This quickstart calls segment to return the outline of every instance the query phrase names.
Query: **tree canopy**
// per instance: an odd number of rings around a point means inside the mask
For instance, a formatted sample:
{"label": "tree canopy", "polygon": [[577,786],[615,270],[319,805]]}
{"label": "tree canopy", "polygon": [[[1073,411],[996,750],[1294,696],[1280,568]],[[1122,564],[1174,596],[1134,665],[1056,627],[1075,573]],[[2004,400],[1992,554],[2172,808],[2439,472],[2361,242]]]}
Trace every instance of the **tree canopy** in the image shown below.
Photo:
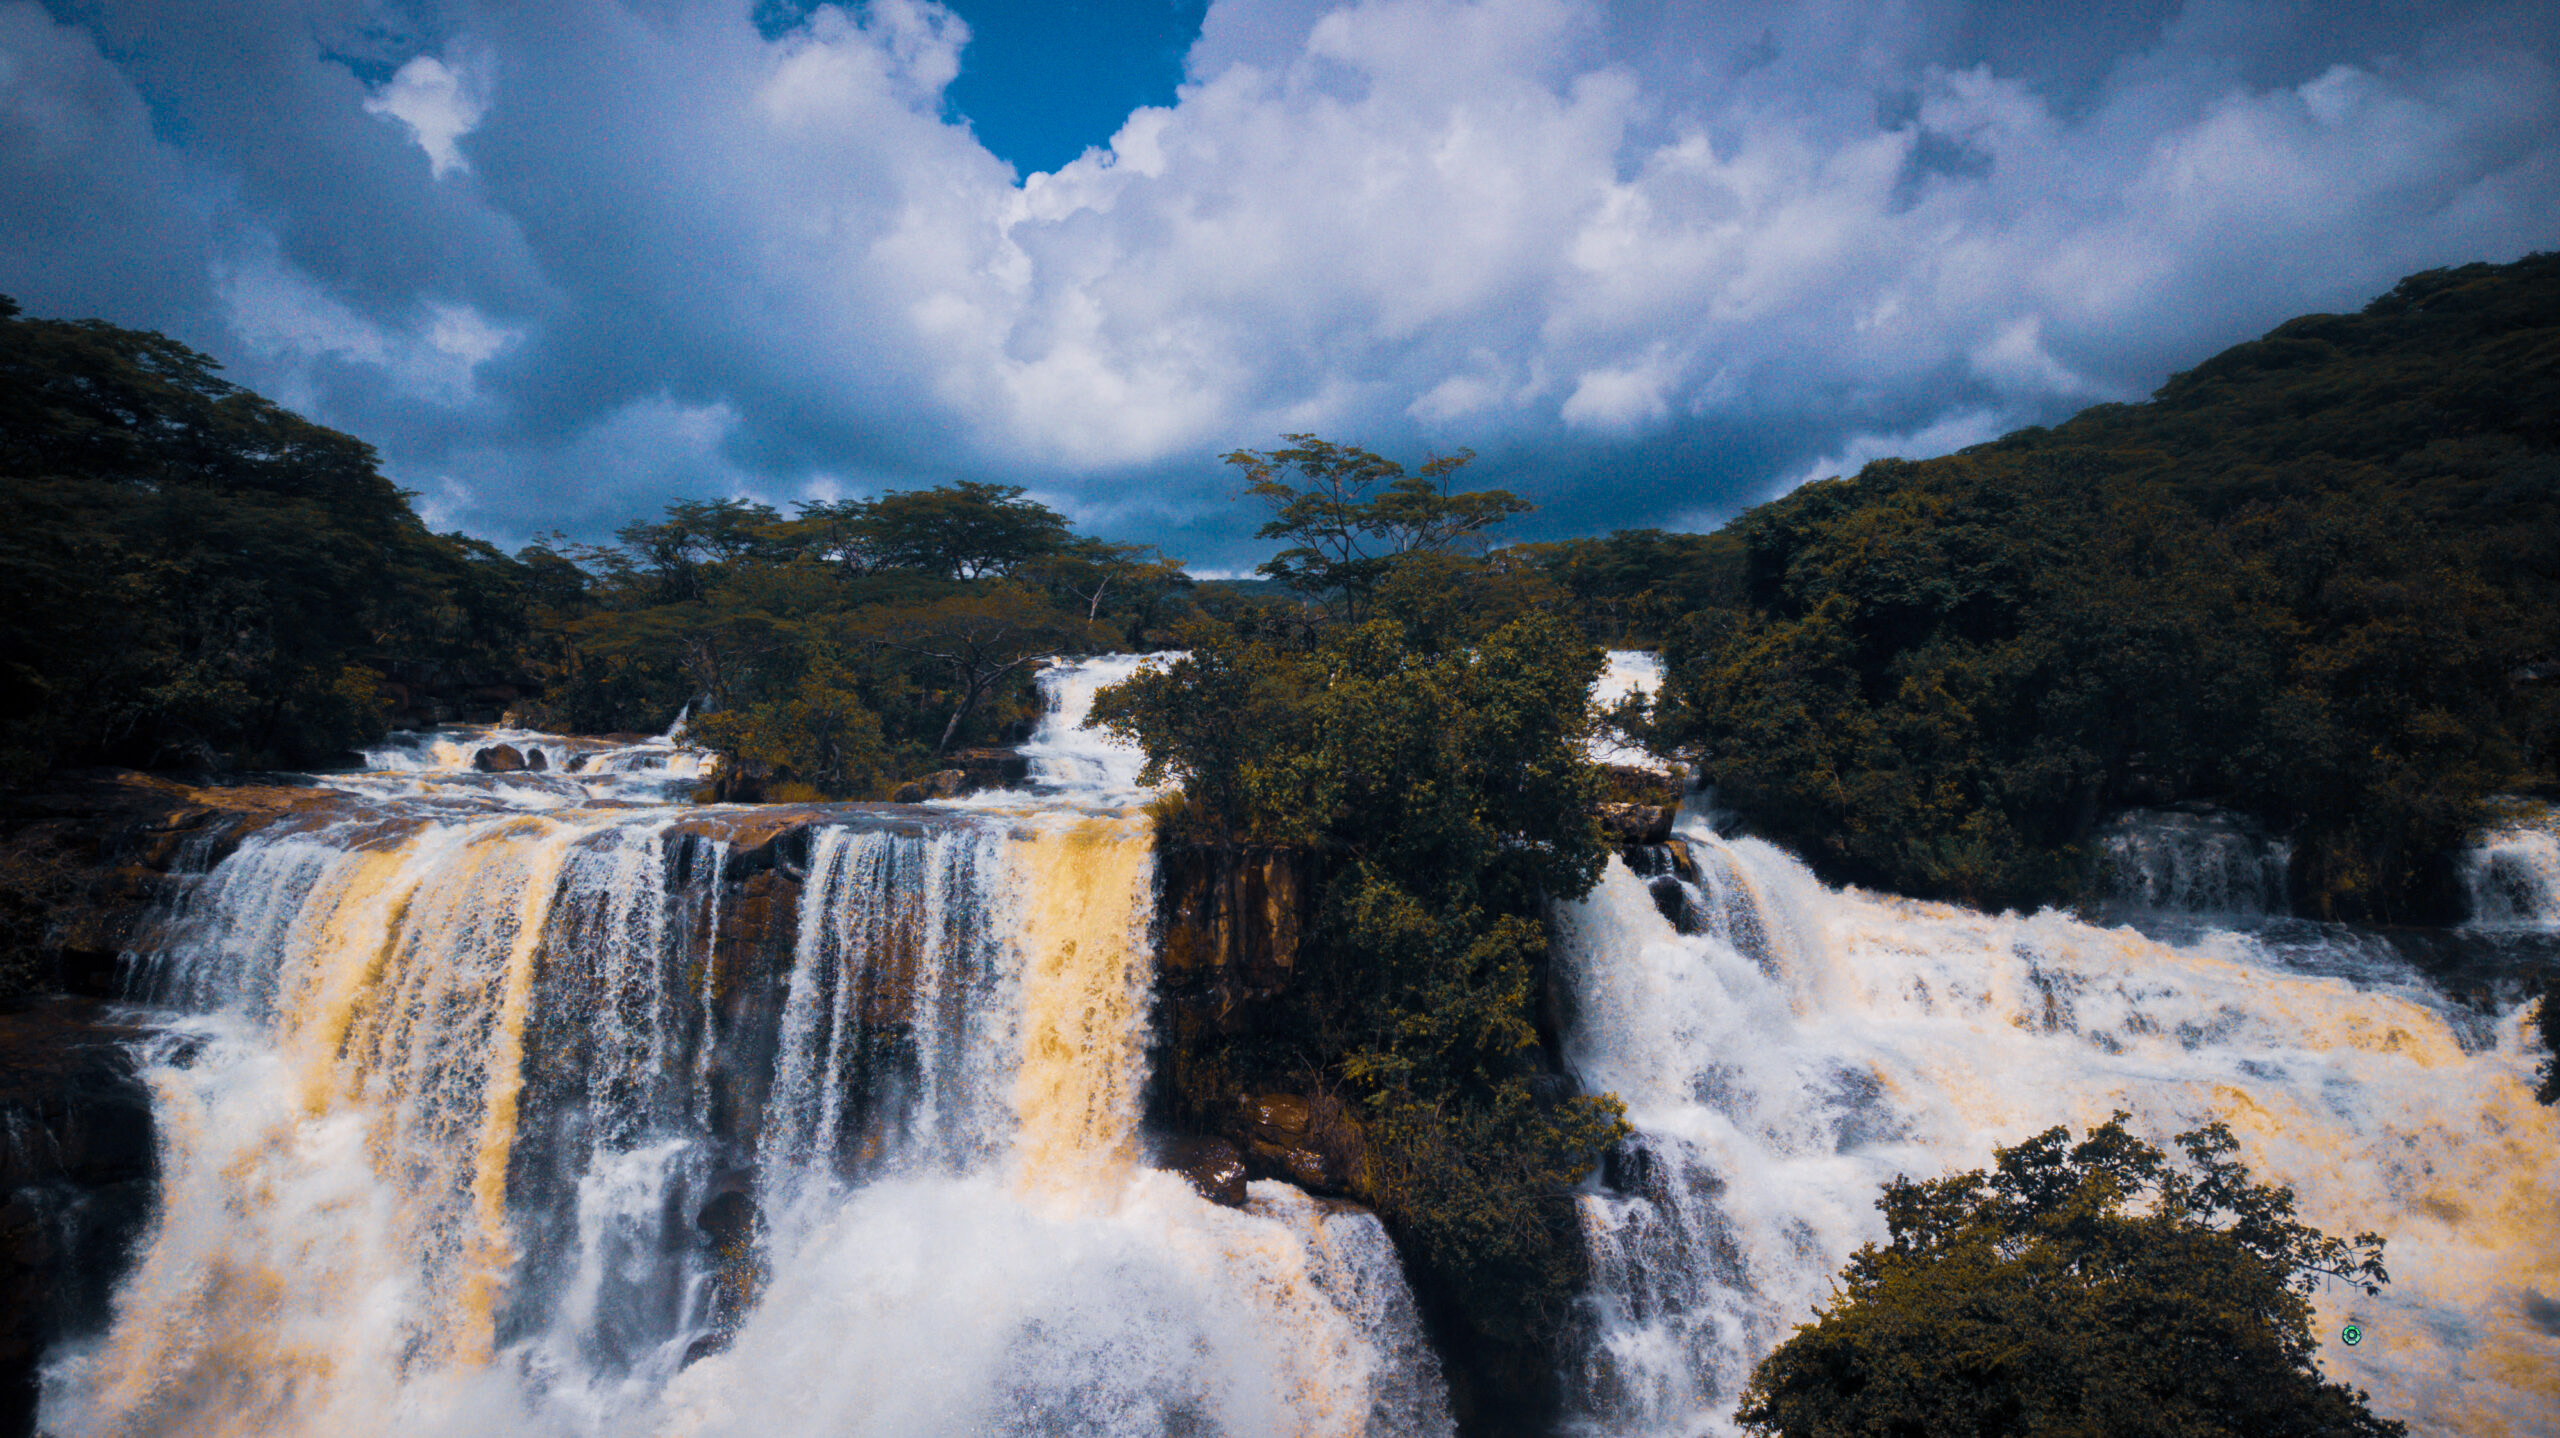
{"label": "tree canopy", "polygon": [[1601,654],[1553,605],[1537,574],[1409,548],[1366,579],[1370,619],[1306,625],[1251,614],[1185,631],[1187,653],[1098,695],[1093,720],[1142,746],[1151,779],[1180,785],[1159,811],[1162,841],[1237,849],[1280,844],[1306,856],[1319,889],[1310,941],[1272,1021],[1187,1044],[1170,1076],[1178,1107],[1260,1087],[1346,1094],[1355,1101],[1366,1153],[1354,1191],[1384,1217],[1427,1304],[1446,1315],[1475,1372],[1543,1373],[1585,1264],[1570,1191],[1625,1129],[1614,1097],[1573,1094],[1543,1046],[1538,1017],[1546,982],[1546,903],[1587,893],[1605,857],[1591,812],[1601,781],[1585,747]]}
{"label": "tree canopy", "polygon": [[[2149,405],[2109,405],[1929,462],[1880,461],[1745,513],[1718,535],[1731,546],[1689,592],[1704,601],[1667,624],[1669,673],[1655,740],[1701,763],[1725,807],[1836,879],[1995,906],[2074,899],[2091,878],[2091,829],[2110,810],[2177,803],[2217,803],[2294,836],[2294,885],[2307,912],[2401,922],[2452,917],[2458,902],[2445,855],[2480,829],[2490,797],[2560,784],[2560,473],[2560,255],[2416,275],[2358,315],[2302,317],[2172,379]],[[1568,583],[1590,583],[1585,554],[1567,554]],[[1625,576],[1593,587],[1643,591]]]}
{"label": "tree canopy", "polygon": [[11,522],[0,534],[0,674],[0,775],[23,780],[60,763],[225,765],[319,763],[379,731],[379,668],[397,655],[464,666],[484,661],[520,633],[524,600],[510,561],[480,540],[430,534],[360,441],[313,424],[219,378],[214,361],[164,337],[101,323],[26,319],[0,298],[0,478],[11,499]]}
{"label": "tree canopy", "polygon": [[1345,619],[1363,618],[1379,583],[1409,554],[1447,553],[1532,506],[1505,490],[1455,491],[1449,479],[1473,458],[1472,451],[1433,457],[1412,472],[1382,455],[1305,434],[1290,434],[1288,447],[1270,451],[1235,450],[1223,459],[1246,474],[1245,494],[1267,503],[1274,515],[1258,532],[1290,543],[1258,570],[1293,589],[1337,607]]}
{"label": "tree canopy", "polygon": [[2060,1126],[1996,1154],[1994,1168],[1928,1181],[1894,1180],[1880,1199],[1890,1236],[1854,1254],[1830,1303],[1759,1365],[1736,1414],[1747,1431],[1782,1438],[2110,1435],[2257,1438],[2382,1438],[2406,1427],[2371,1414],[2366,1396],[2319,1374],[2307,1295],[2331,1280],[2374,1294],[2387,1279],[2380,1236],[2333,1239],[2297,1220],[2290,1190],[2254,1182],[2219,1122],[2179,1136],[2185,1167],[2128,1133],[2122,1112],[2075,1144]]}

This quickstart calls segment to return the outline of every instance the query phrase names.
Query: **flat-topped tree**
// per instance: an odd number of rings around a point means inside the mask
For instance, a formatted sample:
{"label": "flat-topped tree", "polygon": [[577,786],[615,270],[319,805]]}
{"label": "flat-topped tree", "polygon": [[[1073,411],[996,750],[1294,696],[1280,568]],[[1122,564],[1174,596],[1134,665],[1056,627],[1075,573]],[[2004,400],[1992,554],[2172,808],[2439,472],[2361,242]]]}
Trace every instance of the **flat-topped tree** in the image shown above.
{"label": "flat-topped tree", "polygon": [[1244,493],[1268,503],[1274,516],[1258,530],[1259,537],[1290,540],[1290,546],[1259,567],[1258,571],[1324,603],[1346,621],[1365,619],[1378,586],[1400,561],[1413,554],[1458,552],[1491,528],[1535,507],[1506,490],[1454,491],[1449,478],[1474,458],[1471,450],[1430,458],[1414,471],[1375,453],[1301,433],[1285,435],[1290,447],[1266,452],[1237,450],[1222,457],[1248,477]]}

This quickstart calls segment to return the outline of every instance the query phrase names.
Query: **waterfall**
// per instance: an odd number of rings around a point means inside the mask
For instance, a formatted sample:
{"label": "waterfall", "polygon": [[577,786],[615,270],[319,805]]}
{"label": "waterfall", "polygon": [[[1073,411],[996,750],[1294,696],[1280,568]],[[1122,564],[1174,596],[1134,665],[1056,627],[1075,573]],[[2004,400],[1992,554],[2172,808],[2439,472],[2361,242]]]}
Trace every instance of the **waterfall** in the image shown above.
{"label": "waterfall", "polygon": [[2286,914],[2286,890],[2291,851],[2287,842],[2262,836],[2230,815],[2135,809],[2116,817],[2096,833],[2109,910],[2135,915],[2183,915],[2230,919]]}
{"label": "waterfall", "polygon": [[[335,808],[253,833],[174,902],[127,964],[130,992],[162,1025],[143,1061],[162,1135],[160,1212],[103,1338],[49,1355],[42,1423],[60,1435],[439,1433],[1230,1433],[1383,1435],[1447,1431],[1446,1397],[1378,1221],[1266,1181],[1230,1210],[1140,1161],[1152,956],[1153,843],[1130,762],[1064,716],[1134,658],[1058,665],[1043,683],[1061,714],[1033,790],[929,807],[675,804],[701,761],[665,739],[619,744],[506,731],[446,731],[378,749]],[[496,743],[546,755],[541,772],[482,773],[479,752]]]}
{"label": "waterfall", "polygon": [[2560,832],[2555,832],[2555,816],[2549,807],[2538,807],[2494,828],[2478,846],[2464,853],[2461,869],[2468,902],[2469,924],[2478,929],[2550,933],[2560,931]]}
{"label": "waterfall", "polygon": [[[2000,915],[1824,887],[1790,856],[1760,841],[1722,839],[1693,811],[1679,825],[1680,847],[1643,856],[1649,877],[1614,859],[1597,891],[1557,915],[1566,1056],[1587,1087],[1621,1094],[1636,1131],[1580,1198],[1598,1274],[1586,1304],[1588,1339],[1570,1374],[1578,1433],[1618,1435],[1729,1434],[1734,1403],[1756,1362],[1829,1296],[1833,1277],[1858,1244],[1883,1236],[1873,1202],[1885,1180],[1986,1165],[1993,1149],[2062,1122],[2084,1129],[2123,1107],[2151,1142],[2218,1117],[2232,1126],[2255,1173],[2296,1189],[2305,1219],[2333,1233],[2384,1232],[2394,1281],[2377,1300],[2335,1284],[2314,1295],[2323,1367],[2423,1433],[2526,1435],[2560,1424],[2560,1122],[2529,1095],[2535,1062],[2516,983],[2491,1020],[2451,1004],[2385,945],[2344,934],[2209,930],[2176,945],[2054,914]],[[2350,1320],[2369,1336],[2354,1349],[2333,1341]]]}

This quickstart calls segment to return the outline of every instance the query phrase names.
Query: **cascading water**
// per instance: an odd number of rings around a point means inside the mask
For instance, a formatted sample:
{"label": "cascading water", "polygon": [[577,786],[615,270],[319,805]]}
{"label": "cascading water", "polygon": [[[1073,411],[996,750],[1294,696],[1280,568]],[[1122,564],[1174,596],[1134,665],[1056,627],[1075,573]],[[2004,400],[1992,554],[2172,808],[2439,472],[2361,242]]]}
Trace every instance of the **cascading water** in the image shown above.
{"label": "cascading water", "polygon": [[[1138,1158],[1151,974],[1152,848],[1134,767],[1066,715],[1135,660],[1060,665],[1044,682],[1057,708],[1029,792],[937,806],[680,807],[701,762],[666,739],[619,746],[508,731],[423,736],[380,750],[338,810],[257,831],[200,881],[131,962],[132,995],[166,1020],[146,1063],[163,1135],[161,1211],[104,1338],[50,1360],[42,1422],[59,1434],[442,1433],[1428,1433],[1447,1430],[1446,1399],[1377,1221],[1261,1182],[1243,1210],[1216,1207]],[[474,759],[492,744],[543,755],[539,771],[481,773]]]}
{"label": "cascading water", "polygon": [[2262,836],[2229,815],[2134,809],[2101,826],[2096,838],[2109,910],[2129,916],[2185,915],[2228,920],[2285,914],[2290,846],[2283,840]]}
{"label": "cascading water", "polygon": [[[1584,1353],[1570,1376],[1581,1433],[1619,1435],[1724,1434],[1749,1371],[1831,1292],[1832,1278],[1858,1244],[1883,1235],[1873,1201],[1886,1179],[1984,1166],[1992,1149],[2063,1122],[2082,1129],[2122,1107],[2152,1142],[2218,1117],[2232,1125],[2255,1172],[2296,1189],[2305,1219],[2333,1233],[2384,1232],[2394,1280],[2378,1300],[2336,1285],[2315,1296],[2324,1367],[2424,1433],[2521,1436],[2560,1430],[2560,1120],[2533,1102],[2520,985],[2509,982],[2493,1018],[2450,1003],[2384,943],[2344,931],[2203,929],[2176,945],[2058,915],[2002,916],[1824,887],[1790,856],[1756,840],[1725,840],[1693,811],[1641,876],[1614,858],[1598,890],[1558,913],[1567,1059],[1587,1087],[1618,1092],[1637,1131],[1581,1199],[1597,1266]],[[2354,1349],[2333,1341],[2349,1320],[2367,1335]]]}
{"label": "cascading water", "polygon": [[2480,929],[2547,933],[2560,932],[2560,831],[2554,831],[2559,818],[2547,807],[2537,807],[2494,828],[2479,846],[2463,855],[2462,874],[2469,903],[2469,926]]}

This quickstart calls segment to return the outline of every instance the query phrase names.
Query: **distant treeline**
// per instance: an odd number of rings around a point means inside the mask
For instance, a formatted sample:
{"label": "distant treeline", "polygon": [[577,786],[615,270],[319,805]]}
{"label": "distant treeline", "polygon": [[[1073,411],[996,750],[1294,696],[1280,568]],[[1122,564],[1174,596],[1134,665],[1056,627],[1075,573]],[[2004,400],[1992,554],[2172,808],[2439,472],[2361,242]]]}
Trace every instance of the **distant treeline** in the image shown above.
{"label": "distant treeline", "polygon": [[[1166,556],[1085,536],[1015,487],[970,483],[781,512],[743,500],[685,501],[597,546],[555,538],[510,556],[468,536],[431,534],[363,446],[218,379],[214,362],[156,334],[0,313],[0,475],[14,503],[0,542],[0,774],[21,780],[62,764],[273,766],[325,763],[382,730],[394,673],[517,688],[524,721],[572,730],[658,729],[687,704],[753,793],[872,798],[959,748],[1018,737],[1037,711],[1029,676],[1043,654],[1183,644],[1195,624],[1305,646],[1385,605],[1417,632],[1483,633],[1505,616],[1565,612],[1596,642],[1661,647],[1672,682],[1639,727],[1656,747],[1697,762],[1728,810],[1842,880],[1993,905],[2069,901],[2087,888],[2094,826],[2121,807],[2215,803],[2295,836],[2297,888],[2317,912],[2406,921],[2447,912],[2446,853],[2483,822],[2492,795],[2553,790],[2560,761],[2560,257],[2415,275],[2358,315],[2302,317],[2173,378],[2149,404],[2109,405],[1931,462],[1882,461],[1751,510],[1711,535],[1642,532],[1476,553],[1401,530],[1396,491],[1380,489],[1386,549],[1329,554],[1323,536],[1349,532],[1318,506],[1288,521],[1304,542],[1274,563],[1288,590],[1195,584]],[[1463,455],[1398,481],[1479,532],[1520,506],[1475,513],[1446,480]]]}
{"label": "distant treeline", "polygon": [[1162,645],[1176,621],[1240,601],[1144,548],[1087,538],[1015,487],[978,483],[779,511],[743,500],[681,501],[602,546],[551,539],[510,556],[473,537],[431,533],[361,441],[310,423],[218,377],[215,361],[164,337],[101,323],[29,320],[0,299],[0,465],[11,521],[0,533],[0,783],[24,783],[67,764],[207,769],[330,766],[382,732],[397,708],[463,695],[514,694],[521,722],[575,731],[659,730],[691,705],[695,736],[726,750],[731,790],[746,796],[877,798],[959,746],[1019,737],[1038,710],[1030,676],[1046,654]]}

